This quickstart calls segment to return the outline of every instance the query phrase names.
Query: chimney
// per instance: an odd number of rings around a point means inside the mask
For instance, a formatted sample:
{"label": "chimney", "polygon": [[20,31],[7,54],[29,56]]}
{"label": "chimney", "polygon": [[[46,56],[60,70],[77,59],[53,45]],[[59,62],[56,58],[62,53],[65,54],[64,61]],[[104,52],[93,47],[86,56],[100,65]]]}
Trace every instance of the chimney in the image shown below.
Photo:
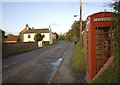
{"label": "chimney", "polygon": [[49,26],[49,30],[51,31],[51,26]]}
{"label": "chimney", "polygon": [[31,28],[34,29],[34,27]]}
{"label": "chimney", "polygon": [[25,27],[28,31],[29,29],[29,25],[27,23]]}

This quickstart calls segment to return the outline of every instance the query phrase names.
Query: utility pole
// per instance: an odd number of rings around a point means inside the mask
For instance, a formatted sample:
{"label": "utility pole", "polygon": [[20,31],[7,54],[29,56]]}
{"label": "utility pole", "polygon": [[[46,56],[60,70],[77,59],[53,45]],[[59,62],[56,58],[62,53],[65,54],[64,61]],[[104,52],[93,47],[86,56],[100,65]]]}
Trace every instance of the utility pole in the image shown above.
{"label": "utility pole", "polygon": [[80,42],[81,48],[83,46],[82,33],[81,34],[82,30],[82,0],[80,0]]}

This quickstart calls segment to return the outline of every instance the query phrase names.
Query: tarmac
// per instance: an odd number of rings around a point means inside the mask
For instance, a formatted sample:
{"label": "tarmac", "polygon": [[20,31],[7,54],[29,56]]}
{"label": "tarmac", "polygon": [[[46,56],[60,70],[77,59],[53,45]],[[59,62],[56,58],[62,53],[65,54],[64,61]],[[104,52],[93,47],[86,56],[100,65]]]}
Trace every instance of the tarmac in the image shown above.
{"label": "tarmac", "polygon": [[85,73],[80,72],[82,73],[77,73],[73,72],[71,68],[71,64],[72,52],[73,45],[71,42],[71,44],[68,48],[66,52],[64,54],[62,61],[52,76],[49,82],[48,81],[49,85],[51,83],[83,83],[84,81]]}

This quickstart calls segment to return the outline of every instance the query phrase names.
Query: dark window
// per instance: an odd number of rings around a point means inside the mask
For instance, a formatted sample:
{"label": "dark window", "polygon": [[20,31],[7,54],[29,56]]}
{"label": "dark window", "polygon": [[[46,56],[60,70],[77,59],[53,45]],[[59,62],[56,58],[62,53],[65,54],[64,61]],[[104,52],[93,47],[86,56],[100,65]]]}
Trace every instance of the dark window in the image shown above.
{"label": "dark window", "polygon": [[29,38],[32,36],[28,35],[28,39]]}

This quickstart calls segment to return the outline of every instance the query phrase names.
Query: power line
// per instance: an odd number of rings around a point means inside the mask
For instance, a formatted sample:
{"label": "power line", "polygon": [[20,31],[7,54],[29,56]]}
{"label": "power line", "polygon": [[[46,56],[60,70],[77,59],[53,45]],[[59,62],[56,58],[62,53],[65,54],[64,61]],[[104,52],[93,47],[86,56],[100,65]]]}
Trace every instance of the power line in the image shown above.
{"label": "power line", "polygon": [[85,3],[82,4],[84,5],[96,7],[108,7],[106,6],[100,6],[91,4]]}

